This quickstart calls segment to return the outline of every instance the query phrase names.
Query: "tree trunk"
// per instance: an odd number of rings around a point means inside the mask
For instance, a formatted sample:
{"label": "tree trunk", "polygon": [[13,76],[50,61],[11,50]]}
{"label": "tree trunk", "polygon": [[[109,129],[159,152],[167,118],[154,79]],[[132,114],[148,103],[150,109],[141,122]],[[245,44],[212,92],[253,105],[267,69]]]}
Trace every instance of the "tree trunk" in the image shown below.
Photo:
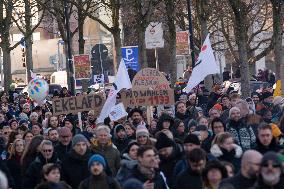
{"label": "tree trunk", "polygon": [[31,34],[29,37],[26,37],[26,59],[27,79],[27,84],[31,79],[31,74],[30,70],[33,70],[33,65],[32,48],[33,41],[32,37],[32,21],[31,4],[29,0],[26,0],[24,1],[25,5],[25,35],[30,34]]}
{"label": "tree trunk", "polygon": [[[283,15],[284,17],[283,10],[283,3],[279,2],[281,1],[272,0],[271,1],[273,8],[273,26],[274,42],[273,40],[274,46],[275,63],[276,69],[276,80],[282,79],[282,87],[284,83],[284,78],[281,78],[281,67],[280,69],[282,58],[282,49],[283,51],[282,44],[282,33]],[[281,88],[284,89],[283,87]]]}
{"label": "tree trunk", "polygon": [[32,44],[33,44],[32,40],[32,36],[31,36],[27,38],[26,41],[26,61],[27,77],[26,75],[27,79],[27,84],[32,78],[31,79],[31,74],[30,70],[34,71],[33,70],[33,65],[32,50]]}
{"label": "tree trunk", "polygon": [[174,85],[177,80],[177,73],[176,54],[176,37],[175,18],[175,12],[174,1],[172,0],[166,0],[167,21],[167,23],[170,37],[169,40],[169,52],[170,56],[169,65],[169,72],[171,76],[171,83],[173,87]]}
{"label": "tree trunk", "polygon": [[142,69],[148,67],[147,57],[147,53],[145,41],[145,32],[146,28],[144,26],[138,25],[138,42],[139,58],[139,62],[141,66]]}
{"label": "tree trunk", "polygon": [[246,3],[239,0],[229,0],[229,3],[233,10],[235,17],[235,27],[234,31],[238,48],[239,61],[241,74],[241,90],[242,96],[246,98],[250,96],[249,73],[248,58],[247,46],[248,36],[247,38],[248,30],[248,24],[247,10]]}
{"label": "tree trunk", "polygon": [[10,87],[10,86],[12,83],[11,66],[11,61],[10,50],[7,48],[2,48],[3,54],[3,61],[4,77],[4,87],[5,91],[8,91]]}
{"label": "tree trunk", "polygon": [[[208,6],[206,0],[198,0],[197,3],[198,8],[197,9],[198,11],[198,15],[199,23],[201,27],[201,45],[203,44],[209,32],[208,29],[207,21],[208,17],[207,6]],[[212,78],[213,76],[211,75],[209,75],[205,77],[204,82],[205,87],[208,91],[212,91],[212,87],[214,83],[214,80]]]}
{"label": "tree trunk", "polygon": [[79,54],[84,54],[84,47],[85,43],[84,36],[84,24],[85,18],[82,14],[82,10],[80,9],[78,9],[78,33],[79,37],[78,41],[79,45]]}
{"label": "tree trunk", "polygon": [[121,41],[120,30],[118,27],[118,29],[114,31],[113,36],[114,43],[115,49],[114,65],[114,72],[116,73],[122,57],[121,52]]}

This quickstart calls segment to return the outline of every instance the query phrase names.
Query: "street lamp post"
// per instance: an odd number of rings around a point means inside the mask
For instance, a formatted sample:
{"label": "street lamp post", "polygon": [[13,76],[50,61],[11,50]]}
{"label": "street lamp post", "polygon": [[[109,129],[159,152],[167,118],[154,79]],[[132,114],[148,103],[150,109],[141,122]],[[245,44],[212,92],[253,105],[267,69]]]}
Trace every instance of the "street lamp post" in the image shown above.
{"label": "street lamp post", "polygon": [[72,59],[71,42],[70,21],[69,23],[69,19],[68,6],[67,0],[64,0],[64,6],[65,24],[66,29],[67,47],[67,61],[69,70],[66,71],[70,73],[68,74],[67,74],[69,81],[68,86],[69,84],[69,89],[73,95],[75,94],[74,75],[73,63]]}
{"label": "street lamp post", "polygon": [[192,64],[192,68],[194,68],[195,64],[195,59],[194,48],[193,33],[193,27],[192,20],[191,11],[191,7],[190,0],[187,0],[188,16],[189,28],[189,32],[190,46],[191,54]]}

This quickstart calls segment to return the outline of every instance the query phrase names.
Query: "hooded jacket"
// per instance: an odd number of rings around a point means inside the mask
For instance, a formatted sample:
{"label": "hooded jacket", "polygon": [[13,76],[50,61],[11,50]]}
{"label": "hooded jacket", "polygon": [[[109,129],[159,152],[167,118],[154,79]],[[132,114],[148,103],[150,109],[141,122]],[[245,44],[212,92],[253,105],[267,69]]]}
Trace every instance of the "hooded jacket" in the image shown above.
{"label": "hooded jacket", "polygon": [[55,151],[58,157],[62,162],[63,160],[66,156],[69,151],[71,150],[72,146],[72,142],[71,142],[66,146],[64,146],[60,141],[54,148]]}
{"label": "hooded jacket", "polygon": [[251,149],[255,146],[256,138],[255,134],[252,128],[252,127],[247,125],[246,122],[245,118],[243,118],[238,121],[235,121],[230,119],[226,127],[226,131],[231,133],[233,136],[235,140],[237,145],[239,145],[242,149],[244,151]]}
{"label": "hooded jacket", "polygon": [[159,119],[157,125],[157,131],[159,131],[163,130],[163,122],[168,121],[170,122],[170,126],[169,129],[172,130],[173,130],[174,119],[169,115],[167,114],[162,114]]}
{"label": "hooded jacket", "polygon": [[35,186],[41,182],[42,170],[43,166],[48,163],[60,164],[61,163],[60,161],[55,154],[49,159],[45,159],[42,154],[39,154],[36,158],[29,166],[25,173],[24,177],[23,178],[23,184],[22,188],[25,189],[30,189],[35,188]]}
{"label": "hooded jacket", "polygon": [[137,160],[133,160],[129,155],[128,153],[124,153],[122,157],[120,169],[119,168],[118,172],[116,176],[116,178],[120,184],[123,180],[125,178],[129,177],[131,171],[138,163],[138,161]]}
{"label": "hooded jacket", "polygon": [[114,129],[113,136],[114,136],[112,140],[114,145],[116,146],[119,151],[119,152],[123,152],[123,151],[127,146],[130,141],[130,138],[129,140],[127,136],[126,133],[124,138],[119,138],[117,135],[117,134],[119,127],[123,126],[119,124],[120,125],[117,125]]}

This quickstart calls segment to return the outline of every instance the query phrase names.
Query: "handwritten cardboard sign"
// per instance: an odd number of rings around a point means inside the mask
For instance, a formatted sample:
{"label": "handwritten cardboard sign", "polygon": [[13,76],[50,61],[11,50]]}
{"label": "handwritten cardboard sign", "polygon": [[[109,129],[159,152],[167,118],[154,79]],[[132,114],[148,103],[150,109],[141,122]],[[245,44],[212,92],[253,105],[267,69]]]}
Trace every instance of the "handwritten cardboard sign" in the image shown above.
{"label": "handwritten cardboard sign", "polygon": [[176,55],[188,55],[189,53],[189,38],[188,31],[179,31],[181,32],[176,32]]}
{"label": "handwritten cardboard sign", "polygon": [[69,97],[56,99],[52,101],[53,113],[55,115],[65,114],[82,112],[85,111],[94,110],[96,115],[98,116],[105,102],[105,99],[102,93],[96,93],[98,94],[93,94],[78,96]]}
{"label": "handwritten cardboard sign", "polygon": [[109,117],[112,121],[116,121],[128,115],[128,113],[127,113],[123,104],[124,103],[120,103],[116,105],[111,108],[111,113],[110,111]]}
{"label": "handwritten cardboard sign", "polygon": [[147,106],[166,105],[172,105],[175,103],[174,98],[174,90],[170,89],[166,90],[161,89],[163,90],[154,90],[156,91],[150,90],[130,91],[125,91],[121,93],[122,101],[123,102],[125,106]]}
{"label": "handwritten cardboard sign", "polygon": [[147,68],[143,69],[136,74],[132,82],[132,90],[136,91],[137,90],[158,90],[162,89],[167,90],[165,89],[170,89],[169,84],[164,74],[157,70],[153,68]]}

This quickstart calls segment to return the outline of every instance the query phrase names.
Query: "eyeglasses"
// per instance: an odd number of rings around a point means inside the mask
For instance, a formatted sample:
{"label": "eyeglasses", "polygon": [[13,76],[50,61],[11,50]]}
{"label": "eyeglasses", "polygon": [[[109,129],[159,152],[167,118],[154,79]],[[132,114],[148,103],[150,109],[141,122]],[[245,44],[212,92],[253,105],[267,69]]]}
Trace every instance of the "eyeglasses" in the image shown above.
{"label": "eyeglasses", "polygon": [[282,166],[278,163],[274,162],[270,164],[268,164],[270,163],[266,163],[262,165],[262,167],[266,167],[266,168],[270,166],[268,165],[270,165],[274,168],[279,168]]}
{"label": "eyeglasses", "polygon": [[52,152],[54,150],[50,149],[47,149],[43,150],[43,152]]}

